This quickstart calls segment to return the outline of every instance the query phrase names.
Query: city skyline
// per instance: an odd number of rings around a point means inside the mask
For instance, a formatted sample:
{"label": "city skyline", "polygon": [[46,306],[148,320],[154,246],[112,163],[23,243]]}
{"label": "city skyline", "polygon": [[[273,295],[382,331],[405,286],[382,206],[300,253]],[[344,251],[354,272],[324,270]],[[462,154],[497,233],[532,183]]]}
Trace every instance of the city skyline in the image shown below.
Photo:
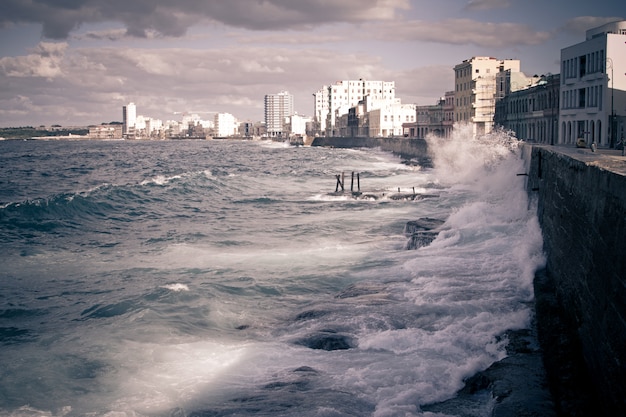
{"label": "city skyline", "polygon": [[121,120],[120,106],[133,101],[149,115],[165,120],[174,118],[175,112],[198,111],[231,113],[240,120],[263,121],[264,96],[288,89],[294,97],[294,111],[313,116],[313,94],[323,85],[346,79],[393,80],[402,103],[431,104],[454,86],[454,65],[474,56],[494,56],[504,59],[520,59],[522,71],[528,75],[559,73],[560,50],[583,40],[585,31],[609,21],[623,19],[623,9],[617,1],[558,1],[547,4],[533,0],[522,3],[505,0],[453,0],[446,2],[407,0],[345,1],[330,5],[321,1],[295,2],[238,0],[222,4],[181,1],[173,5],[158,1],[145,5],[137,1],[99,3],[94,0],[74,0],[55,7],[51,1],[11,0],[3,5],[0,28],[0,127],[43,124],[84,125]]}

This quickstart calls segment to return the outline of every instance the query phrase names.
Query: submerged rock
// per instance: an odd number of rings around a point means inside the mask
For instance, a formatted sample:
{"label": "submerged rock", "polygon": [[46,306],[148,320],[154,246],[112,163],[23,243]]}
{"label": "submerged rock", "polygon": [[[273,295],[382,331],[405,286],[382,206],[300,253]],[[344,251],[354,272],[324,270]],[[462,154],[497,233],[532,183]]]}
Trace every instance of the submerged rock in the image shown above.
{"label": "submerged rock", "polygon": [[421,219],[407,222],[404,231],[405,235],[409,237],[409,241],[407,242],[406,249],[409,250],[417,249],[421,247],[427,246],[438,236],[440,227],[444,224],[443,220],[431,218],[419,218]]}
{"label": "submerged rock", "polygon": [[310,335],[304,338],[297,340],[296,344],[302,345],[312,349],[332,351],[335,350],[345,350],[353,348],[355,345],[353,338],[347,335],[340,334],[330,330],[323,330]]}

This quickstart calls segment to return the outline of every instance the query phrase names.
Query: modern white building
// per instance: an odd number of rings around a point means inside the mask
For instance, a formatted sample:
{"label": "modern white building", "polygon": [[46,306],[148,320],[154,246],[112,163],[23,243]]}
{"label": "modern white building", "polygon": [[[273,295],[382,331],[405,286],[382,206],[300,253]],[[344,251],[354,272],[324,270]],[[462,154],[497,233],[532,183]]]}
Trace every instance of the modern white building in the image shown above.
{"label": "modern white building", "polygon": [[403,123],[415,123],[417,113],[415,104],[403,104],[398,100],[394,103],[389,103],[372,110],[368,113],[369,125],[369,137],[375,137],[403,136]]}
{"label": "modern white building", "polygon": [[236,119],[232,114],[228,113],[217,113],[214,117],[214,135],[217,137],[231,137],[238,134],[238,123]]}
{"label": "modern white building", "polygon": [[454,66],[455,76],[454,123],[472,123],[474,136],[490,133],[494,125],[495,104],[498,93],[497,75],[501,72],[507,71],[514,72],[520,72],[520,60],[502,60],[491,57],[474,57]]}
{"label": "modern white building", "polygon": [[297,114],[293,114],[288,118],[288,122],[289,130],[290,135],[305,136],[307,133],[307,128],[311,125],[312,121],[311,117],[309,117]]}
{"label": "modern white building", "polygon": [[284,91],[277,94],[266,95],[264,101],[266,130],[267,128],[267,135],[271,137],[287,137],[289,132],[284,132],[284,126],[287,121],[287,118],[294,114],[294,101],[293,96],[286,91]]}
{"label": "modern white building", "polygon": [[373,103],[379,103],[378,108],[395,102],[395,82],[377,81],[360,80],[348,80],[338,81],[331,85],[323,86],[318,92],[313,94],[315,98],[314,102],[315,108],[314,112],[315,121],[320,127],[321,131],[326,133],[328,136],[339,135],[338,119],[348,114],[350,108],[357,107],[365,97],[369,97]]}
{"label": "modern white building", "polygon": [[123,130],[122,128],[123,135],[134,135],[134,131],[136,123],[136,105],[132,102],[123,107]]}
{"label": "modern white building", "polygon": [[624,134],[624,123],[626,119],[626,21],[616,21],[587,31],[585,41],[561,50],[561,96],[559,118],[559,144],[573,144],[583,138],[587,144],[595,142],[597,146],[614,147]]}

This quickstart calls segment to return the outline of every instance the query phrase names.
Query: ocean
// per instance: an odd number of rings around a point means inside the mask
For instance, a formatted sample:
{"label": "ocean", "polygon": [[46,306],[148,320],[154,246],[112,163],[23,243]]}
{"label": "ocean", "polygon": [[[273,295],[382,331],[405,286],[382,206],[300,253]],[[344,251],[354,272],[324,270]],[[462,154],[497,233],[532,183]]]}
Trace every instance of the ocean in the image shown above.
{"label": "ocean", "polygon": [[[444,416],[422,410],[428,405],[454,397],[464,380],[506,356],[506,330],[526,328],[531,324],[534,274],[545,262],[536,210],[524,189],[525,169],[518,140],[498,132],[478,141],[459,128],[451,139],[431,139],[433,168],[416,167],[380,150],[293,147],[274,142],[225,140],[139,141],[0,141],[0,416],[196,416]],[[435,240],[418,249],[407,250],[406,223],[422,217],[444,221]],[[361,195],[335,193],[337,175],[343,173],[349,191],[352,172],[358,173]],[[484,397],[484,411],[487,416],[493,400]]]}

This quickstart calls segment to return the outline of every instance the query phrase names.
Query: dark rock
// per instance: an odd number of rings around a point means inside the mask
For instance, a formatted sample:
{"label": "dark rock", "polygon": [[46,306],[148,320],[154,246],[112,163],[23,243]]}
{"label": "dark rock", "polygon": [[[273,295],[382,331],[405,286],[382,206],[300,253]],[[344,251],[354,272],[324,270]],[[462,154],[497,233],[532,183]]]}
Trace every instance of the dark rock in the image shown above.
{"label": "dark rock", "polygon": [[311,348],[311,349],[332,351],[335,350],[346,350],[355,347],[354,341],[352,337],[334,332],[330,330],[325,330],[310,335],[295,342],[298,344]]}
{"label": "dark rock", "polygon": [[[533,331],[528,329],[509,331],[506,335],[509,341],[507,352],[509,356],[493,364],[488,368],[467,379],[464,387],[458,392],[456,397],[440,403],[424,405],[420,408],[424,411],[454,415],[461,417],[475,417],[488,415],[494,417],[552,417],[556,416],[554,404],[548,388],[540,350]],[[465,410],[462,414],[458,414],[459,410]]]}
{"label": "dark rock", "polygon": [[440,227],[444,224],[443,220],[431,218],[421,218],[417,220],[407,222],[404,231],[405,235],[409,237],[409,241],[407,242],[406,249],[409,250],[417,249],[428,245],[438,236]]}

